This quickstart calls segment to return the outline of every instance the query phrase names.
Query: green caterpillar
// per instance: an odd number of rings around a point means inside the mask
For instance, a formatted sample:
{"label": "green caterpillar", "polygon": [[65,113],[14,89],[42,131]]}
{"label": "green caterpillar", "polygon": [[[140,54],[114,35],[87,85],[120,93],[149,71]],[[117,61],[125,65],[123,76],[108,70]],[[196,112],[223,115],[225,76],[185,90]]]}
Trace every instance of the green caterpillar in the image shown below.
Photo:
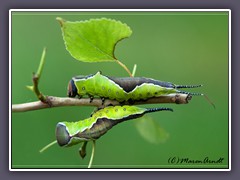
{"label": "green caterpillar", "polygon": [[85,95],[88,95],[92,100],[94,96],[98,96],[103,99],[108,98],[106,99],[117,100],[118,102],[131,101],[146,100],[153,97],[157,97],[167,95],[174,93],[180,93],[192,95],[204,95],[200,93],[192,93],[178,90],[181,88],[194,88],[203,86],[201,85],[176,85],[172,83],[160,81],[148,78],[140,77],[125,77],[123,78],[103,76],[100,72],[95,73],[97,74],[86,76],[79,76],[73,77],[70,81],[68,85],[68,97],[74,97],[78,95],[80,98]]}
{"label": "green caterpillar", "polygon": [[134,106],[128,106],[109,106],[99,110],[93,114],[90,118],[76,122],[59,122],[56,127],[56,137],[57,141],[60,146],[64,146],[66,147],[74,145],[78,143],[91,141],[97,139],[103,135],[114,126],[119,123],[132,119],[138,118],[142,116],[146,113],[150,113],[153,112],[166,110],[167,111],[174,111],[170,108],[142,108]]}

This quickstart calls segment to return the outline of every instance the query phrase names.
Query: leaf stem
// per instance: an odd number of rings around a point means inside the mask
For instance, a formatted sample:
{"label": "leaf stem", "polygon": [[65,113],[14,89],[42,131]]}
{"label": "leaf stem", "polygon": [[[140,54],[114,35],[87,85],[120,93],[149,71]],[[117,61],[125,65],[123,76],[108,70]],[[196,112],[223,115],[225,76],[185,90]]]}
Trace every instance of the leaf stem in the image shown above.
{"label": "leaf stem", "polygon": [[91,157],[89,163],[88,168],[91,168],[94,156],[95,152],[95,140],[91,141],[93,142],[92,149]]}
{"label": "leaf stem", "polygon": [[133,76],[130,71],[125,64],[124,64],[120,61],[116,59],[115,59],[117,63],[125,69],[130,76],[130,77],[134,77]]}
{"label": "leaf stem", "polygon": [[52,142],[43,147],[39,152],[42,153],[43,152],[53,145],[57,143],[56,139],[55,141]]}

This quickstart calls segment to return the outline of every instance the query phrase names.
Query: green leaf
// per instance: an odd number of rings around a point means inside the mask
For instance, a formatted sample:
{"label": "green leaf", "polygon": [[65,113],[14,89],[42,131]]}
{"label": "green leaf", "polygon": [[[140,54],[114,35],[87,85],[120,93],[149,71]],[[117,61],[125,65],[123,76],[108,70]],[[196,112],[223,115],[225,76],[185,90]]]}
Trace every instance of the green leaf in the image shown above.
{"label": "green leaf", "polygon": [[65,21],[60,18],[56,18],[60,23],[63,35],[63,38],[65,42],[66,48],[73,57],[78,60],[86,62],[92,62],[113,61],[116,59],[114,55],[114,50],[117,43],[118,42],[123,39],[129,37],[132,33],[131,29],[127,25],[115,20],[103,18],[99,19],[93,19],[86,21],[81,21],[75,22]]}
{"label": "green leaf", "polygon": [[160,125],[153,120],[150,116],[145,116],[135,121],[135,124],[138,131],[143,138],[149,142],[155,144],[164,143],[169,137],[169,133],[167,133],[164,129],[160,127]]}

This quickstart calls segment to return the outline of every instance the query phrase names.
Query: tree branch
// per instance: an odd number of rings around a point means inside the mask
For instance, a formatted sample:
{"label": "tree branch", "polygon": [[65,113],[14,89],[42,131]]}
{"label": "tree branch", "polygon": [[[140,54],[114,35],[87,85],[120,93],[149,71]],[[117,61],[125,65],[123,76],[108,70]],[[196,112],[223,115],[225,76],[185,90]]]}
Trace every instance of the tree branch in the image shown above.
{"label": "tree branch", "polygon": [[[48,102],[50,102],[51,106],[47,103],[44,103],[40,101],[30,102],[29,103],[17,104],[12,105],[12,112],[23,112],[42,109],[49,108],[57,107],[70,106],[94,106],[102,108],[103,107],[110,105],[120,105],[120,103],[114,100],[105,100],[103,105],[101,99],[95,98],[91,103],[89,98],[83,98],[79,99],[75,98],[62,97],[46,96]],[[135,104],[131,104],[128,102],[121,103],[121,105],[132,105],[149,104],[170,103],[183,104],[187,104],[190,99],[191,101],[191,96],[186,94],[172,94],[170,95],[164,96],[151,98],[147,100],[143,101],[137,101],[133,103]]]}

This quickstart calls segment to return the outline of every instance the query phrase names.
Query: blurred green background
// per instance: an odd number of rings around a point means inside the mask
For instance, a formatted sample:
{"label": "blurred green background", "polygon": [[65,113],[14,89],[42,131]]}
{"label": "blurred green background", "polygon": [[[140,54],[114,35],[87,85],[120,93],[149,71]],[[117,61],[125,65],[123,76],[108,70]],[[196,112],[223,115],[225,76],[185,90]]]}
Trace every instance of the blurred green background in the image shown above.
{"label": "blurred green background", "polygon": [[[93,163],[93,168],[228,168],[228,162],[228,53],[228,12],[223,12],[12,12],[12,104],[36,101],[36,97],[31,91],[27,90],[26,85],[31,85],[32,73],[37,70],[43,48],[47,47],[46,61],[40,83],[40,89],[44,94],[65,97],[68,82],[74,75],[88,75],[101,70],[103,74],[113,76],[129,76],[117,63],[108,62],[102,63],[83,63],[72,58],[65,48],[59,24],[55,19],[59,17],[71,21],[78,21],[104,17],[119,20],[129,25],[133,31],[133,35],[117,44],[115,54],[117,58],[127,65],[131,69],[136,62],[137,66],[136,76],[143,76],[179,84],[204,84],[202,88],[196,89],[192,92],[206,93],[216,105],[216,110],[202,97],[193,97],[189,104],[183,105],[169,104],[147,105],[151,107],[170,107],[174,109],[174,113],[162,112],[151,114],[152,118],[169,134],[169,138],[164,143],[152,144],[142,138],[135,127],[138,120],[125,122],[116,126],[96,142],[96,151]],[[61,148],[56,144],[43,153],[38,153],[41,148],[55,139],[55,127],[58,121],[75,121],[87,118],[92,111],[93,107],[62,107],[19,113],[12,113],[11,125],[12,133],[12,168],[86,168],[91,154],[91,142],[88,146],[88,155],[84,160],[80,159],[78,152],[79,145],[68,148]],[[223,162],[219,164],[169,164],[168,159],[172,157],[181,158],[188,158],[192,160],[202,160],[206,157],[212,160],[224,158]]]}

